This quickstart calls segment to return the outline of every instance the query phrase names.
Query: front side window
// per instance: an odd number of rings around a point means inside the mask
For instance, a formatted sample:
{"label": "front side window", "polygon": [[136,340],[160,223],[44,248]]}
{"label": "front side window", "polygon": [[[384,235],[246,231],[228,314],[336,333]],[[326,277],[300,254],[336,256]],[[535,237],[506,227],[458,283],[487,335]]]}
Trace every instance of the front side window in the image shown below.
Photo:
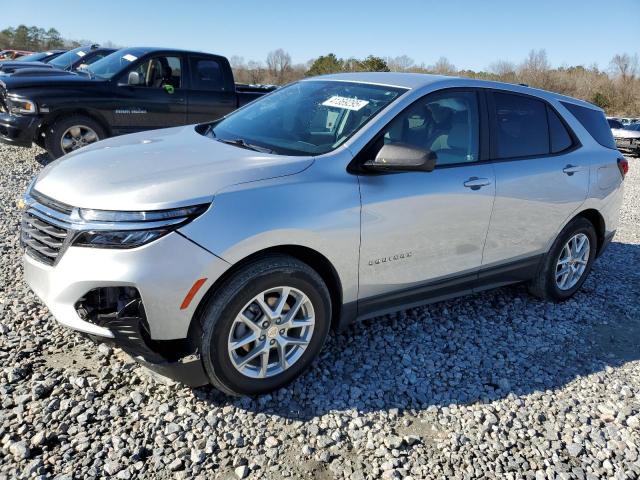
{"label": "front side window", "polygon": [[546,104],[542,101],[524,96],[505,93],[493,93],[495,108],[495,116],[497,131],[497,158],[505,158],[526,157],[549,154],[550,150],[549,132],[546,109]]}
{"label": "front side window", "polygon": [[91,63],[87,70],[97,77],[105,79],[110,79],[122,72],[129,67],[142,56],[146,54],[146,50],[135,48],[116,51],[103,57]]}
{"label": "front side window", "polygon": [[431,94],[413,104],[397,116],[384,130],[378,143],[378,148],[385,144],[404,144],[431,151],[436,154],[436,165],[448,165],[478,161],[479,153],[479,127],[477,95],[473,92],[451,92]]}
{"label": "front side window", "polygon": [[193,89],[197,90],[220,91],[224,89],[224,80],[220,64],[216,60],[201,58],[193,58],[190,63],[192,72],[191,78],[192,78]]}
{"label": "front side window", "polygon": [[181,62],[180,57],[159,55],[161,56],[155,56],[139,64],[130,71],[138,73],[138,82],[137,86],[141,87],[156,88],[163,88],[170,86],[177,89],[181,87]]}
{"label": "front side window", "polygon": [[213,125],[206,133],[216,140],[242,142],[271,150],[275,153],[294,155],[320,155],[335,149],[399,96],[407,90],[402,88],[349,82],[321,80],[312,80],[299,82],[277,90],[255,101]]}

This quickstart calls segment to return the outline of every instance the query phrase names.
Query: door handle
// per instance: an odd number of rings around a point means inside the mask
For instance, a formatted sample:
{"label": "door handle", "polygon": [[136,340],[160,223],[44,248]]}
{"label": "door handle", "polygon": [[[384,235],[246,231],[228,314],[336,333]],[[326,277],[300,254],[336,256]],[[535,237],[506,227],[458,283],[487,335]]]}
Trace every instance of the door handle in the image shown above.
{"label": "door handle", "polygon": [[574,175],[573,174],[582,170],[582,167],[574,165],[569,164],[564,167],[562,171],[566,174],[570,176]]}
{"label": "door handle", "polygon": [[487,178],[470,177],[467,181],[464,182],[464,187],[469,188],[473,190],[477,190],[484,186],[487,186],[491,184],[491,181]]}

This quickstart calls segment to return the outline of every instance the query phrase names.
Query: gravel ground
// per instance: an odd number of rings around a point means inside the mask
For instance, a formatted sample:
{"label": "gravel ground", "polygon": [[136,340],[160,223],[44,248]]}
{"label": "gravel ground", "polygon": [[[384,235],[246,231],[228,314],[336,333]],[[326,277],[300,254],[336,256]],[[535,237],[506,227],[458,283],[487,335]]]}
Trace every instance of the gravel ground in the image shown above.
{"label": "gravel ground", "polygon": [[396,479],[496,477],[503,478],[640,478],[640,296],[640,160],[632,159],[619,231],[607,253],[597,263],[582,291],[572,300],[559,305],[530,298],[521,285],[402,312],[355,325],[342,334],[332,335],[318,362],[306,375],[288,388],[257,399],[229,398],[209,388],[189,389],[153,376],[117,350],[97,345],[59,326],[22,281],[16,200],[47,159],[41,152],[0,146],[0,403],[0,477],[79,478],[113,476],[117,478],[375,478]]}

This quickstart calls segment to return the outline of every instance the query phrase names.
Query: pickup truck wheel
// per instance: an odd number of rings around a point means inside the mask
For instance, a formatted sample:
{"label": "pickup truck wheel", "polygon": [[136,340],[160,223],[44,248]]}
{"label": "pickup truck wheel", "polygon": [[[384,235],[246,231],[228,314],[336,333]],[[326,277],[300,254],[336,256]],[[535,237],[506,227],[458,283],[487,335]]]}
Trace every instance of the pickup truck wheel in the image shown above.
{"label": "pickup truck wheel", "polygon": [[299,376],[318,355],[326,339],[330,325],[331,302],[328,290],[321,277],[307,265],[291,257],[275,255],[260,259],[245,266],[229,278],[210,299],[199,318],[202,331],[201,345],[202,361],[212,384],[223,392],[233,395],[252,395],[266,393],[285,386]]}
{"label": "pickup truck wheel", "polygon": [[529,289],[530,293],[540,298],[558,301],[566,300],[572,296],[579,290],[589,274],[597,253],[597,238],[595,228],[590,221],[582,217],[578,217],[570,222],[559,234],[542,264],[535,278],[530,282]]}
{"label": "pickup truck wheel", "polygon": [[64,117],[56,121],[48,130],[45,139],[45,147],[51,157],[55,159],[82,147],[100,140],[106,138],[106,133],[100,124],[93,119],[87,116],[73,115],[75,116]]}

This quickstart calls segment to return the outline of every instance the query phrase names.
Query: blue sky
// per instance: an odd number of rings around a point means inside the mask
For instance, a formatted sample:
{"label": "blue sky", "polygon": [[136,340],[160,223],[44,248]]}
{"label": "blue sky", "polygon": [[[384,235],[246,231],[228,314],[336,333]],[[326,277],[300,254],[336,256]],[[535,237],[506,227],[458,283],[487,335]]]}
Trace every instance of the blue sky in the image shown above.
{"label": "blue sky", "polygon": [[640,0],[448,0],[444,1],[394,0],[379,1],[319,0],[226,1],[109,0],[102,2],[59,0],[53,1],[9,0],[1,15],[0,28],[22,24],[57,28],[65,37],[90,39],[102,42],[109,40],[127,46],[168,46],[214,52],[228,56],[239,55],[247,59],[264,60],[271,49],[282,48],[290,53],[295,64],[332,51],[341,57],[374,55],[385,56],[408,55],[418,63],[431,64],[444,55],[459,68],[483,69],[499,58],[520,63],[530,49],[545,48],[552,65],[596,64],[605,69],[614,53],[640,53]]}

